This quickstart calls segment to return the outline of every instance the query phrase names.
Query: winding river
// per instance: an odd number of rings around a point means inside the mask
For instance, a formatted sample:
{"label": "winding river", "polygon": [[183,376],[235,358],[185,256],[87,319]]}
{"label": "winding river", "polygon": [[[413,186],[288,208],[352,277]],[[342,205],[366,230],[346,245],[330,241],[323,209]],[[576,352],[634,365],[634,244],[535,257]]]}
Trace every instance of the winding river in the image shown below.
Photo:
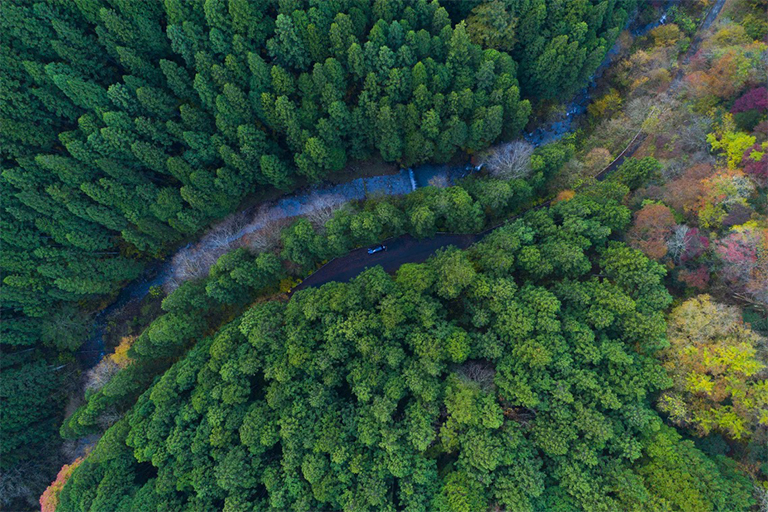
{"label": "winding river", "polygon": [[[287,219],[311,213],[317,204],[330,201],[345,202],[373,197],[402,195],[431,184],[447,185],[477,169],[468,163],[460,165],[446,165],[424,164],[411,169],[401,169],[398,173],[357,179],[333,186],[318,186],[291,194],[258,208],[259,217],[272,220]],[[125,286],[112,304],[101,311],[94,317],[92,334],[76,354],[83,368],[89,369],[96,365],[105,354],[104,336],[110,317],[131,301],[140,300],[149,293],[150,288],[163,285],[175,279],[178,272],[177,257],[183,253],[194,258],[210,257],[221,253],[223,247],[263,227],[255,216],[253,207],[252,213],[242,212],[233,215],[248,215],[252,216],[242,226],[221,236],[203,235],[198,242],[186,246],[164,260],[148,265],[141,277]],[[574,121],[585,114],[598,78],[611,63],[618,53],[618,47],[610,49],[588,84],[565,107],[565,111],[555,120],[545,124],[524,135],[524,139],[535,146],[543,145],[556,141],[571,131]],[[423,252],[417,245],[421,244],[432,253],[441,243],[434,247],[435,242],[425,241],[406,241],[404,247],[415,254]],[[666,17],[665,13],[659,20],[633,31],[633,35],[640,36],[662,23]],[[725,0],[719,0],[705,21],[711,24]],[[665,10],[674,2],[665,3]]]}

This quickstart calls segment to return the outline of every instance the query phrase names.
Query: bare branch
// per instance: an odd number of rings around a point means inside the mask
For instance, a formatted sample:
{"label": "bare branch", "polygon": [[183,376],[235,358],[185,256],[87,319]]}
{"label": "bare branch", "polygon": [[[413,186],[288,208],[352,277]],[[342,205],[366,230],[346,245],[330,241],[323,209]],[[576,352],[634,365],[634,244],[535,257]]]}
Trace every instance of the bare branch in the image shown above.
{"label": "bare branch", "polygon": [[105,357],[94,367],[87,372],[85,388],[86,391],[97,391],[100,389],[119,371],[120,367],[108,357]]}
{"label": "bare branch", "polygon": [[494,386],[494,380],[496,372],[494,365],[488,361],[480,360],[469,360],[460,366],[457,371],[458,374],[466,379],[478,383],[482,388],[489,389]]}
{"label": "bare branch", "polygon": [[667,242],[668,253],[671,255],[675,263],[679,263],[681,258],[684,253],[688,243],[688,236],[690,231],[689,227],[683,224],[677,226],[672,236]]}
{"label": "bare branch", "polygon": [[482,163],[487,168],[493,177],[501,179],[512,179],[525,178],[529,176],[531,171],[530,160],[534,150],[534,146],[524,140],[519,140],[497,146],[489,149]]}
{"label": "bare branch", "polygon": [[316,229],[322,229],[327,221],[330,220],[335,212],[346,204],[346,200],[342,196],[334,194],[319,194],[315,193],[310,196],[304,209],[304,216],[314,225]]}

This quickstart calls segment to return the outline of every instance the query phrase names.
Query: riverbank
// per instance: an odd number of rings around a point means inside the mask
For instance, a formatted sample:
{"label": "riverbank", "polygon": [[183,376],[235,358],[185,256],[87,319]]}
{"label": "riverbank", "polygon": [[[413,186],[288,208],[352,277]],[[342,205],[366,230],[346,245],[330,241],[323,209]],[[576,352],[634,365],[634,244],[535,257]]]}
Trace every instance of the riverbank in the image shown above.
{"label": "riverbank", "polygon": [[[243,209],[214,225],[196,242],[190,242],[160,262],[151,263],[139,279],[125,286],[111,305],[100,311],[94,319],[93,334],[77,353],[77,358],[86,369],[94,366],[105,353],[104,335],[107,322],[117,311],[133,301],[140,301],[154,287],[164,287],[169,291],[186,279],[204,276],[220,255],[247,243],[242,239],[272,224],[279,226],[296,217],[310,214],[318,209],[337,208],[346,202],[381,196],[406,194],[416,188],[430,185],[448,186],[457,178],[465,176],[469,169],[469,156],[454,158],[453,163],[444,165],[424,164],[411,169],[398,169],[395,165],[375,160],[369,162],[356,162],[321,183],[290,194],[276,197],[254,196],[259,201],[245,200]],[[558,140],[571,131],[585,115],[598,79],[610,65],[618,53],[615,46],[608,52],[589,83],[563,108],[562,114],[546,121],[543,125],[525,134],[523,138],[535,146],[544,145]],[[633,37],[641,36],[660,24],[660,18],[633,31]],[[360,171],[363,175],[347,181],[356,171]],[[672,2],[668,2],[663,9],[668,9]]]}
{"label": "riverbank", "polygon": [[[293,288],[292,292],[333,281],[345,281],[352,278],[367,267],[381,265],[386,271],[394,271],[404,263],[424,261],[438,249],[450,245],[465,248],[481,238],[484,233],[464,235],[443,234],[432,238],[418,240],[409,234],[387,242],[389,250],[371,257],[364,247],[354,250],[332,261],[312,274],[299,285]],[[443,166],[427,165],[418,167],[410,172],[406,169],[380,176],[359,177],[349,182],[338,184],[327,184],[323,189],[311,189],[275,201],[273,205],[285,219],[291,219],[302,212],[307,214],[306,205],[324,195],[318,191],[325,190],[328,197],[340,197],[340,203],[364,198],[371,194],[396,195],[397,189],[405,193],[420,187],[435,183],[435,177],[444,177],[454,172],[461,177],[467,170],[467,164],[461,165],[454,164]],[[230,233],[222,238],[219,233],[200,240],[201,247],[215,248],[217,252],[230,247],[228,243],[241,239],[246,235],[254,232],[253,223],[240,226],[234,223],[227,229]],[[132,298],[129,293],[128,301],[141,301],[141,290],[160,285],[167,276],[159,274],[154,281],[145,281]],[[629,149],[625,150],[603,173],[603,177],[616,169],[624,159],[637,148],[631,143]],[[568,121],[570,127],[579,116],[569,116]],[[203,250],[202,255],[213,255],[213,252]],[[561,129],[562,124],[557,124],[553,132]],[[103,349],[92,354],[104,355]],[[102,321],[107,321],[110,315],[105,315]]]}

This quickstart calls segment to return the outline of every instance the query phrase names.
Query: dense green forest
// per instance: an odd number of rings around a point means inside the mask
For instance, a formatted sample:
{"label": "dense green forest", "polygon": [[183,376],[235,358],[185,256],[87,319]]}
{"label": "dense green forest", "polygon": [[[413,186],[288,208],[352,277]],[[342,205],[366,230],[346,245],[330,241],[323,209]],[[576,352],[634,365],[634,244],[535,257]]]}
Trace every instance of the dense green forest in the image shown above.
{"label": "dense green forest", "polygon": [[[0,5],[0,506],[13,510],[40,505],[44,511],[223,510],[762,510],[768,507],[768,103],[768,3],[764,0],[692,1],[677,5],[627,0],[4,0]],[[453,183],[437,181],[406,195],[332,205],[319,214],[276,222],[254,243],[235,240],[177,288],[155,289],[120,310],[119,323],[108,326],[111,353],[85,373],[73,355],[91,335],[94,319],[128,282],[243,208],[374,165],[466,162],[468,155],[484,170]],[[352,280],[294,292],[294,287],[329,260],[406,233],[421,241],[439,232],[488,235],[467,250],[444,248],[423,264],[405,264],[391,275],[373,267]],[[611,47],[614,62],[603,73],[571,135],[538,148],[519,140],[521,130],[567,119],[564,103],[586,85]],[[659,19],[663,8],[666,22],[638,36],[635,30]],[[712,25],[703,23],[710,8],[723,10]],[[610,163],[627,149],[631,156],[618,166]]]}
{"label": "dense green forest", "polygon": [[[134,404],[139,395],[178,358],[208,332],[215,329],[229,317],[238,315],[253,301],[275,296],[277,292],[317,269],[317,265],[328,259],[344,256],[350,249],[406,234],[421,238],[433,236],[438,231],[460,233],[478,232],[530,204],[533,190],[529,183],[543,183],[574,153],[570,144],[555,144],[537,151],[536,173],[527,180],[466,179],[461,185],[442,189],[427,187],[403,197],[370,200],[356,206],[339,209],[322,225],[317,226],[304,218],[298,219],[280,231],[280,252],[271,250],[256,252],[241,247],[221,256],[205,278],[187,281],[162,300],[160,315],[130,343],[131,363],[102,386],[89,390],[85,403],[67,418],[60,432],[67,438],[76,438],[103,431],[106,418],[124,415]],[[623,185],[613,183],[601,190],[621,197],[627,190]],[[605,205],[604,215],[622,215],[623,210]]]}
{"label": "dense green forest", "polygon": [[40,451],[56,430],[51,408],[68,370],[56,370],[87,336],[90,313],[125,282],[140,275],[144,260],[165,254],[170,247],[236,208],[244,197],[274,188],[287,190],[342,168],[349,159],[381,158],[406,164],[450,159],[457,151],[477,151],[500,137],[513,137],[527,122],[532,108],[527,98],[564,97],[585,82],[625,24],[634,1],[513,2],[503,8],[524,22],[502,38],[476,1],[446,8],[435,1],[167,1],[101,0],[65,1],[7,0],[0,5],[0,117],[2,280],[3,397],[7,398],[0,444],[3,469]]}
{"label": "dense green forest", "polygon": [[282,510],[485,510],[492,502],[511,510],[594,510],[667,509],[694,505],[695,510],[740,510],[750,503],[750,485],[726,458],[709,459],[661,421],[648,396],[669,383],[655,353],[666,346],[663,311],[672,300],[663,285],[664,269],[638,252],[608,238],[629,223],[630,211],[616,202],[623,190],[604,187],[501,227],[470,251],[444,250],[424,264],[406,264],[392,277],[374,268],[347,284],[334,283],[297,293],[288,303],[272,302],[256,305],[212,336],[204,338],[145,393],[129,414],[108,430],[93,453],[75,470],[61,496],[60,510],[240,510],[272,508]]}

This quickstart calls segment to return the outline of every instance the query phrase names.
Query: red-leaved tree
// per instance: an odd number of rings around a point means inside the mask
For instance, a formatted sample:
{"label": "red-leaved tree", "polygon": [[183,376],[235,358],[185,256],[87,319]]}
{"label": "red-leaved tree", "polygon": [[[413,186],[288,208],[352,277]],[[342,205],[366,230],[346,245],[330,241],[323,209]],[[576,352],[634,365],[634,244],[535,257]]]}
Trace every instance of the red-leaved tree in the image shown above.
{"label": "red-leaved tree", "polygon": [[678,275],[678,280],[684,283],[686,286],[700,290],[705,290],[709,284],[710,274],[708,267],[706,265],[702,265],[694,269],[682,269]]}
{"label": "red-leaved tree", "polygon": [[719,241],[716,248],[716,252],[720,259],[722,266],[720,277],[736,297],[768,312],[768,230],[751,227],[741,227],[736,229]]}
{"label": "red-leaved tree", "polygon": [[761,144],[756,143],[745,151],[742,161],[744,172],[754,180],[759,186],[763,187],[768,186],[768,143]]}
{"label": "red-leaved tree", "polygon": [[57,475],[56,479],[48,486],[41,496],[39,501],[41,506],[41,512],[54,512],[58,506],[61,492],[66,482],[72,474],[75,469],[82,463],[83,458],[77,458],[73,463],[63,466]]}
{"label": "red-leaved tree", "polygon": [[731,109],[731,113],[738,113],[751,110],[768,111],[768,89],[765,87],[757,87],[747,92],[737,99]]}

